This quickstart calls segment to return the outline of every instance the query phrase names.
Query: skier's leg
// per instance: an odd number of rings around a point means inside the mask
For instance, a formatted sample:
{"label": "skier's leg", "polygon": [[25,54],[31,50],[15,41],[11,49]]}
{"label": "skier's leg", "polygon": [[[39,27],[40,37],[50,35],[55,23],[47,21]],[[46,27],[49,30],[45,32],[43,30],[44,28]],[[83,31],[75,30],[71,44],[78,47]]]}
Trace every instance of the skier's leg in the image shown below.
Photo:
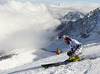
{"label": "skier's leg", "polygon": [[73,61],[80,61],[82,59],[78,56],[83,53],[80,51],[81,45],[79,45],[75,53],[74,52],[75,60]]}
{"label": "skier's leg", "polygon": [[69,57],[66,61],[71,61],[71,63],[74,59],[75,61],[75,58],[70,50],[67,54]]}

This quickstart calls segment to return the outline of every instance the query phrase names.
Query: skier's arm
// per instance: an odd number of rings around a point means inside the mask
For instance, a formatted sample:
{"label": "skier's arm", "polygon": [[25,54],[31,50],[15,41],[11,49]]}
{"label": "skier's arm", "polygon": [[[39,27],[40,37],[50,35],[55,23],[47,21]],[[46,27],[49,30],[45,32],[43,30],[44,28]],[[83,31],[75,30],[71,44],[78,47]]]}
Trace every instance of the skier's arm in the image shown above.
{"label": "skier's arm", "polygon": [[56,40],[60,40],[58,39],[63,38],[63,36],[57,36]]}

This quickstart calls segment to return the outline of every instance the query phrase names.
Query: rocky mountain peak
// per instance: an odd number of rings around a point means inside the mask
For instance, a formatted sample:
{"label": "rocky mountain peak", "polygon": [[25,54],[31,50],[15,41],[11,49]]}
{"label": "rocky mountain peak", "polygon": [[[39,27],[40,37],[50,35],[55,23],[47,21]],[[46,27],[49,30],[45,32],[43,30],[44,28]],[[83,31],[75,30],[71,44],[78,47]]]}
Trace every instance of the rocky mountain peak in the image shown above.
{"label": "rocky mountain peak", "polygon": [[78,19],[75,21],[71,21],[67,23],[63,23],[64,26],[60,29],[59,28],[60,31],[58,35],[64,35],[65,34],[76,37],[86,38],[90,37],[94,32],[96,36],[97,35],[100,35],[100,8],[98,8],[94,10],[89,13],[83,18]]}

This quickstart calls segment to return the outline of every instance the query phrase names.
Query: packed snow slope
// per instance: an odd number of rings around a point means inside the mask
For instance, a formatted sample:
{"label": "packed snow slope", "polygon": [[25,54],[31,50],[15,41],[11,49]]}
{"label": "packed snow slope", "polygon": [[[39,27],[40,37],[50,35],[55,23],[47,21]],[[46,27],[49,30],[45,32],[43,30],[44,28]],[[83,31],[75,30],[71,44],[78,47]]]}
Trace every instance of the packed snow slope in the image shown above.
{"label": "packed snow slope", "polygon": [[[26,53],[21,54],[17,56],[15,56],[12,58],[4,61],[1,63],[0,61],[0,67],[1,65],[0,69],[3,71],[0,71],[0,74],[95,74],[93,73],[98,74],[100,73],[100,53],[99,55],[100,51],[100,41],[98,44],[96,43],[89,44],[84,46],[84,50],[83,54],[88,58],[95,57],[97,58],[91,60],[89,59],[83,60],[78,62],[74,62],[69,64],[56,67],[52,67],[47,69],[43,69],[45,68],[41,67],[41,64],[45,64],[50,63],[63,61],[67,59],[69,57],[65,54],[67,53],[63,53],[59,55],[57,55],[50,57],[46,58],[36,61],[32,61],[26,64],[19,66],[20,67],[14,67],[14,66],[15,65],[23,63],[22,60],[25,62],[27,62],[33,58],[32,55],[29,55],[33,53],[33,51],[30,51]],[[47,52],[43,52],[43,53],[47,55]],[[10,68],[13,67],[15,68],[11,68],[13,69]],[[26,55],[26,60],[25,58]],[[43,56],[42,54],[41,56]],[[14,63],[11,63],[12,62]]]}
{"label": "packed snow slope", "polygon": [[[53,50],[58,47],[54,47],[53,45],[54,44],[49,41],[55,41],[51,39],[55,37],[56,37],[57,33],[53,31],[57,28],[58,25],[60,25],[61,21],[57,19],[60,19],[68,13],[71,12],[77,11],[82,13],[82,14],[81,16],[76,18],[77,19],[71,19],[69,20],[74,20],[85,17],[83,15],[89,12],[94,9],[95,9],[100,6],[100,4],[98,3],[81,3],[83,2],[77,3],[56,3],[38,2],[30,2],[26,1],[22,2],[14,0],[7,0],[7,2],[0,1],[0,54],[7,53],[13,50],[19,49],[18,50],[20,51],[25,48],[26,50],[23,51],[29,51],[27,50],[33,48],[35,51],[41,48],[46,48],[50,50]],[[81,13],[77,14],[80,15],[80,14]],[[87,10],[86,8],[87,5]],[[68,20],[67,18],[66,20]]]}
{"label": "packed snow slope", "polygon": [[[63,66],[55,67],[47,69],[46,70],[39,65],[49,63],[63,61],[69,58],[68,57],[66,54],[66,51],[68,51],[68,46],[64,43],[62,39],[58,41],[55,40],[57,35],[58,31],[55,32],[55,29],[64,21],[75,21],[80,18],[83,19],[87,13],[99,7],[100,5],[99,3],[85,3],[81,2],[75,3],[57,3],[37,2],[27,2],[29,1],[22,2],[15,0],[7,0],[7,2],[0,1],[0,59],[3,55],[10,54],[16,54],[10,58],[6,59],[0,61],[0,74],[27,74],[57,74],[61,73],[64,74],[68,73],[69,74],[82,74],[96,73],[96,74],[100,72],[100,67],[99,69],[100,63],[99,64],[100,59],[99,57],[100,49],[99,51],[100,46],[100,42],[98,38],[98,42],[94,37],[93,39],[87,38],[87,42],[88,40],[91,41],[83,45],[84,52],[83,53],[87,58],[92,57],[98,57],[95,59],[91,60],[89,59],[78,62],[71,63],[67,65]],[[63,50],[64,52],[59,55],[58,55],[55,53],[48,52],[40,49],[44,48],[48,50],[49,51],[53,51],[57,49],[55,48],[59,48]],[[85,39],[79,40],[82,39],[78,37],[77,39],[83,43]],[[68,14],[70,14],[74,16],[72,17],[68,16]]]}

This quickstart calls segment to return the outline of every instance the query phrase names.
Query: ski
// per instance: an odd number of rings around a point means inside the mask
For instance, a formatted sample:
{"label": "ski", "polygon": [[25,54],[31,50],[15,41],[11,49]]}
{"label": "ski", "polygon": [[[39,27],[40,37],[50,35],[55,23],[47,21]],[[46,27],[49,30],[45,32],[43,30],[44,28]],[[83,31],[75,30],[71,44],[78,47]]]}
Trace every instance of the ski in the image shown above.
{"label": "ski", "polygon": [[[50,67],[54,67],[62,65],[66,65],[74,61],[70,61],[66,60],[65,61],[54,63],[52,63],[40,65],[46,69]],[[100,56],[96,57],[89,57],[87,58],[83,56],[83,58],[82,56],[80,61],[88,59],[92,60],[97,58],[100,57]],[[76,62],[75,60],[74,62]]]}
{"label": "ski", "polygon": [[65,65],[71,62],[65,61],[61,62],[53,63],[48,64],[40,65],[46,69],[50,67],[53,67],[61,65]]}
{"label": "ski", "polygon": [[[40,66],[44,67],[46,69],[50,67],[56,67],[57,66],[64,65],[68,64],[72,62],[76,62],[75,61],[71,61],[65,60],[65,61],[54,63],[44,64]],[[84,60],[84,59],[83,57],[80,61]]]}

